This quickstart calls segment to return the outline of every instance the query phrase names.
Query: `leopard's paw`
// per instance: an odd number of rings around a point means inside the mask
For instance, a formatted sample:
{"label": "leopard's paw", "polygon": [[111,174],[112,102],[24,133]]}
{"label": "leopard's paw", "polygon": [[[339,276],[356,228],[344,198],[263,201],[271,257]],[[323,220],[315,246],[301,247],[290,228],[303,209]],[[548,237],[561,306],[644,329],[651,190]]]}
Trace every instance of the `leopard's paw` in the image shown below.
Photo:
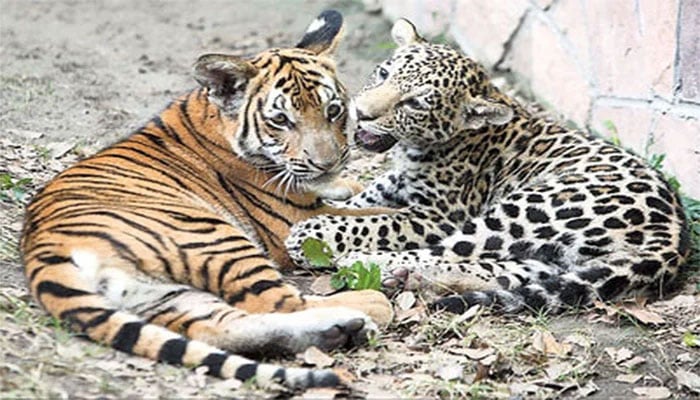
{"label": "leopard's paw", "polygon": [[363,185],[356,181],[344,178],[339,178],[321,187],[314,189],[315,193],[320,197],[327,200],[340,201],[346,200],[359,193],[364,189]]}

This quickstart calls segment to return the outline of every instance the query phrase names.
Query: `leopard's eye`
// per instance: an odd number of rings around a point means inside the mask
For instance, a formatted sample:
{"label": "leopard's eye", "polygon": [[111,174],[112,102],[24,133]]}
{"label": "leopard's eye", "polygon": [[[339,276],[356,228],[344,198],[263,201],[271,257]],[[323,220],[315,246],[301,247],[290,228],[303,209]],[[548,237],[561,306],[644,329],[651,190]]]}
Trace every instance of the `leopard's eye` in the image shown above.
{"label": "leopard's eye", "polygon": [[291,123],[291,122],[287,116],[283,113],[278,113],[273,116],[268,118],[267,121],[276,128],[281,129],[285,129],[290,127]]}
{"label": "leopard's eye", "polygon": [[327,119],[331,122],[335,122],[343,113],[344,111],[343,106],[337,103],[330,103],[326,108],[326,115]]}
{"label": "leopard's eye", "polygon": [[380,81],[383,81],[387,79],[389,75],[389,71],[382,67],[379,67],[378,71],[377,72],[377,76],[379,77]]}
{"label": "leopard's eye", "polygon": [[428,107],[416,97],[412,97],[407,99],[400,102],[401,105],[410,108],[417,110],[424,110],[428,109]]}

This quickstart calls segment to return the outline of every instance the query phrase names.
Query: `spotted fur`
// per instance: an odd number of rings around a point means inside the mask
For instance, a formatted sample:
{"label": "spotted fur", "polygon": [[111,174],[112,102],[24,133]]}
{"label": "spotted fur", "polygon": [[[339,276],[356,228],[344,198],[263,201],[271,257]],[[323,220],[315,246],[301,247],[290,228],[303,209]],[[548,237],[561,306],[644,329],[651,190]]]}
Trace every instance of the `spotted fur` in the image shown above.
{"label": "spotted fur", "polygon": [[91,339],[123,351],[170,363],[208,367],[209,374],[242,380],[253,378],[263,386],[277,381],[292,387],[331,386],[340,383],[334,372],[280,367],[249,360],[242,355],[271,356],[298,352],[312,345],[329,350],[361,339],[378,324],[391,319],[391,308],[383,294],[369,290],[326,297],[302,296],[295,287],[284,282],[277,268],[292,266],[282,244],[293,223],[318,214],[367,214],[367,210],[340,210],[324,205],[316,192],[342,193],[343,183],[333,180],[347,158],[345,91],[337,79],[330,53],[336,44],[343,23],[340,14],[331,11],[320,14],[324,24],[305,34],[300,47],[266,50],[249,60],[225,55],[205,55],[195,64],[195,78],[203,86],[181,97],[128,138],[65,170],[45,186],[28,205],[21,245],[30,291],[45,309]]}
{"label": "spotted fur", "polygon": [[357,259],[372,259],[383,265],[387,286],[417,275],[434,289],[461,294],[444,298],[435,305],[459,313],[472,304],[488,304],[513,313],[524,308],[557,310],[588,305],[595,299],[608,300],[636,293],[659,295],[676,276],[689,251],[687,224],[677,195],[660,174],[639,157],[601,139],[534,116],[495,87],[480,64],[446,46],[426,43],[408,21],[400,20],[391,31],[399,47],[393,56],[379,65],[369,82],[356,97],[357,140],[369,150],[384,151],[391,148],[394,166],[363,192],[344,203],[345,207],[360,208],[381,205],[399,209],[392,215],[365,217],[318,216],[295,227],[287,242],[291,254],[298,260],[298,246],[307,236],[322,238],[347,262]]}

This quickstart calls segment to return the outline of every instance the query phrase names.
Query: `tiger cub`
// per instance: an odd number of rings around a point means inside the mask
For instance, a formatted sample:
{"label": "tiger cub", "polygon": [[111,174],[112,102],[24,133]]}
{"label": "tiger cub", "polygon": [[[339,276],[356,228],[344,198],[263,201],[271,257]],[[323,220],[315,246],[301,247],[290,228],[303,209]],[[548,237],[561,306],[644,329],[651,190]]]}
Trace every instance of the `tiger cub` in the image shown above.
{"label": "tiger cub", "polygon": [[130,137],[65,170],[45,186],[28,206],[21,244],[26,274],[32,294],[47,311],[95,341],[111,345],[115,349],[169,363],[208,367],[210,375],[243,380],[255,377],[259,385],[278,381],[291,387],[336,386],[340,379],[331,371],[287,368],[253,362],[243,357],[298,352],[312,345],[328,350],[353,342],[393,317],[390,303],[379,291],[359,291],[327,297],[302,296],[297,288],[283,282],[278,267],[292,266],[283,245],[293,223],[319,214],[369,214],[375,211],[339,210],[324,204],[316,192],[337,193],[347,186],[333,180],[349,156],[345,133],[347,97],[343,85],[338,81],[331,55],[337,45],[343,23],[340,13],[328,10],[314,20],[296,48],[268,49],[249,59],[210,53],[199,58],[194,67],[195,79],[202,87],[176,100]]}

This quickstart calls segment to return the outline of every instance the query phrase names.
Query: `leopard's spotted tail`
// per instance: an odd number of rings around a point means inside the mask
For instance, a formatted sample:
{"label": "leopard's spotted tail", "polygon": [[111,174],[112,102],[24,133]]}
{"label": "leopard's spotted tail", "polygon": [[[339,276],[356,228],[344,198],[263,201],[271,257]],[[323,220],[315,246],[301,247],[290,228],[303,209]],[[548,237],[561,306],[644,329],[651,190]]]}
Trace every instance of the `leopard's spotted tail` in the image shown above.
{"label": "leopard's spotted tail", "polygon": [[193,367],[206,366],[209,374],[223,378],[233,378],[243,381],[255,377],[256,383],[264,387],[274,382],[294,388],[302,388],[322,386],[337,386],[340,380],[333,372],[294,368],[283,368],[274,365],[258,363],[243,357],[231,354],[200,341],[192,340],[158,325],[147,322],[135,315],[112,307],[106,297],[91,290],[88,284],[83,280],[71,259],[53,255],[42,255],[27,263],[28,276],[34,296],[50,314],[70,324],[71,328],[85,334],[95,342],[107,344],[118,350],[163,362]]}
{"label": "leopard's spotted tail", "polygon": [[[516,264],[519,273],[515,280],[512,275],[496,278],[503,289],[468,291],[458,295],[444,297],[433,304],[434,309],[441,309],[456,313],[462,313],[469,307],[476,304],[492,306],[506,313],[514,313],[526,309],[533,311],[544,310],[555,313],[570,309],[589,306],[596,300],[607,301],[638,293],[659,297],[664,294],[664,290],[675,280],[679,265],[685,258],[677,253],[659,253],[648,251],[641,251],[633,255],[624,253],[604,258],[589,260],[582,265],[573,267],[565,270],[559,266],[547,266],[538,261],[529,260],[501,263],[504,270],[512,269]],[[541,268],[533,268],[533,264],[539,264]]]}

